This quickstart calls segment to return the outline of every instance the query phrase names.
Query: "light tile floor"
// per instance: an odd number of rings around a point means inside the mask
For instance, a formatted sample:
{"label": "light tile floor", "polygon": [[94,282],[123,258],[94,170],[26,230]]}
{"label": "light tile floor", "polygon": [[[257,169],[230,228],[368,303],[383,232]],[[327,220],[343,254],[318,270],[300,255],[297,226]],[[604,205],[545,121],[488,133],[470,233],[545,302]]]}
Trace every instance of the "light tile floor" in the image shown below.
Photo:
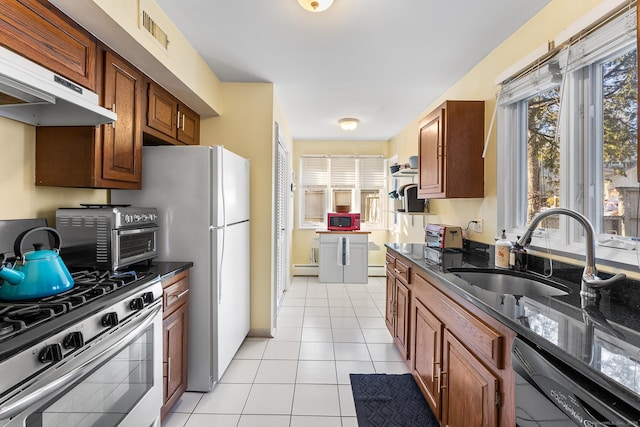
{"label": "light tile floor", "polygon": [[278,316],[276,338],[246,338],[221,380],[209,394],[186,392],[161,427],[206,427],[214,426],[252,427],[347,427],[358,426],[348,373],[404,373],[408,371],[384,323],[385,299],[385,277],[370,277],[367,284],[320,284],[315,277],[294,277],[290,289],[286,291]]}

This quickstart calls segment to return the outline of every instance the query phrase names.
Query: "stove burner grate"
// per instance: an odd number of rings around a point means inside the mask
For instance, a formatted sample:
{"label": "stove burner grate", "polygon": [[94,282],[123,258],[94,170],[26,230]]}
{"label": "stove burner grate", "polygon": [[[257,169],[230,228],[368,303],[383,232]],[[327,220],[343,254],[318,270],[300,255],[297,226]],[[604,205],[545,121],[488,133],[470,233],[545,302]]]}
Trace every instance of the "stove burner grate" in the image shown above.
{"label": "stove burner grate", "polygon": [[0,301],[0,343],[31,328],[93,301],[101,297],[141,279],[148,277],[150,274],[138,273],[134,271],[116,272],[93,270],[82,270],[71,273],[75,286],[64,292],[51,296],[39,299],[19,301]]}

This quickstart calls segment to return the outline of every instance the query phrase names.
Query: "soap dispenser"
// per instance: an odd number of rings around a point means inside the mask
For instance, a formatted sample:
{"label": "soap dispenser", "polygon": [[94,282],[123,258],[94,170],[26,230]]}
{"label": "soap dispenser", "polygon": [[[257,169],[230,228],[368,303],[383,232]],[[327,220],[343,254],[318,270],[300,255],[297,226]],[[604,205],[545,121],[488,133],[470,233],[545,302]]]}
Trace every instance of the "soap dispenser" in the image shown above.
{"label": "soap dispenser", "polygon": [[494,263],[497,268],[509,269],[509,265],[511,246],[511,242],[507,238],[506,234],[506,230],[503,229],[500,238],[496,240],[495,245],[495,250]]}

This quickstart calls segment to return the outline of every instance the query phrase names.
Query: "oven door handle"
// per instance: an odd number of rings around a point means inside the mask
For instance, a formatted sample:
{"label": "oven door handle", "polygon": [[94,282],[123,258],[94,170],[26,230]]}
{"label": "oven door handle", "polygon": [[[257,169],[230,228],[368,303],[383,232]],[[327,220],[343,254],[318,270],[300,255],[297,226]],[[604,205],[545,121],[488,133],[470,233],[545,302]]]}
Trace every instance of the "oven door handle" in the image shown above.
{"label": "oven door handle", "polygon": [[153,232],[160,230],[158,226],[153,226],[151,227],[146,227],[134,229],[119,229],[113,230],[119,235],[128,235],[144,233]]}
{"label": "oven door handle", "polygon": [[[63,389],[88,373],[96,367],[113,356],[137,337],[140,333],[146,329],[152,324],[162,305],[158,305],[148,314],[136,323],[138,325],[124,337],[112,344],[108,345],[106,350],[91,358],[70,371],[57,378],[49,380],[47,384],[39,385],[36,390],[25,396],[20,398],[13,402],[10,400],[4,405],[0,407],[0,420],[10,418],[17,415],[34,403],[40,400],[51,396],[52,392]],[[37,383],[31,383],[30,387]]]}

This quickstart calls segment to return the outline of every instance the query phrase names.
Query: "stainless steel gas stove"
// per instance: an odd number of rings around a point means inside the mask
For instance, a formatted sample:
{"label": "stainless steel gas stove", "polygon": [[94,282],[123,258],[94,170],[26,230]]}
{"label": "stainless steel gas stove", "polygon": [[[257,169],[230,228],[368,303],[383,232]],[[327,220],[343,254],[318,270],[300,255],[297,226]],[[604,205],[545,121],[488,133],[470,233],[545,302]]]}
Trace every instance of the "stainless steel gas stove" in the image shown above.
{"label": "stainless steel gas stove", "polygon": [[60,294],[36,300],[0,301],[0,426],[141,426],[158,425],[162,398],[162,288],[158,274],[147,271],[142,272],[133,270],[114,272],[91,269],[76,271],[72,271],[74,287]]}

